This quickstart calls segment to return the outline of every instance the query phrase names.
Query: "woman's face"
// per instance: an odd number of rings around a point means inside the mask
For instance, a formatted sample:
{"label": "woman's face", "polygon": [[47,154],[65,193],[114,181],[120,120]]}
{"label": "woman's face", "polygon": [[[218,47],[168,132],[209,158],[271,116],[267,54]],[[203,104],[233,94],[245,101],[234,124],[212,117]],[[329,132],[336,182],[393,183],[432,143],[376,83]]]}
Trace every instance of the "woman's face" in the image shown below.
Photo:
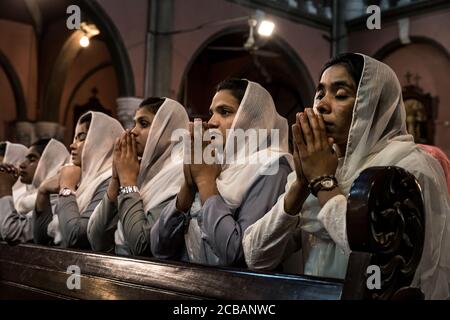
{"label": "woman's face", "polygon": [[72,163],[77,166],[81,166],[82,153],[86,137],[87,137],[88,129],[88,125],[87,123],[83,123],[77,125],[73,142],[70,146],[71,156]]}
{"label": "woman's face", "polygon": [[31,146],[28,150],[28,152],[26,156],[26,159],[20,164],[19,169],[20,181],[25,184],[31,184],[37,167],[41,156],[38,152],[35,147]]}
{"label": "woman's face", "polygon": [[136,138],[136,150],[138,156],[142,157],[145,148],[149,133],[151,125],[154,119],[155,114],[151,112],[144,107],[140,107],[136,112],[134,122],[135,120],[135,124],[131,132]]}
{"label": "woman's face", "polygon": [[323,115],[324,120],[326,127],[327,135],[333,138],[336,145],[346,145],[352,119],[352,115],[356,97],[357,87],[353,79],[344,66],[338,64],[330,67],[324,71],[317,87],[314,104],[314,109]]}
{"label": "woman's face", "polygon": [[214,96],[210,107],[210,111],[211,117],[208,122],[208,127],[211,129],[217,129],[221,132],[223,139],[224,145],[226,141],[226,130],[231,128],[234,119],[238,110],[240,103],[232,94],[230,90],[219,90]]}

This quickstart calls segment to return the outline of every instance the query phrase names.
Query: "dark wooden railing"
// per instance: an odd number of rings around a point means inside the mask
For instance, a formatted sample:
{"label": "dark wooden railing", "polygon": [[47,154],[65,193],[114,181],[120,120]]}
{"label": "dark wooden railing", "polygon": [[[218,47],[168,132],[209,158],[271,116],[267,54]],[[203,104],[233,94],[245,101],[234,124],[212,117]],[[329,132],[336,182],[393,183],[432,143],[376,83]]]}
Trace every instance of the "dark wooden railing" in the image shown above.
{"label": "dark wooden railing", "polygon": [[[422,250],[424,230],[423,210],[420,189],[414,177],[401,169],[393,166],[366,169],[353,184],[348,201],[347,226],[350,246],[354,250],[350,256],[346,278],[343,280],[264,272],[254,272],[242,269],[216,268],[192,264],[162,261],[154,259],[139,259],[72,250],[45,247],[29,244],[13,246],[0,242],[0,299],[241,299],[245,300],[260,299],[272,300],[283,299],[333,300],[344,299],[382,299],[421,298],[421,292],[408,287],[419,261]],[[368,290],[366,283],[368,266],[374,264],[381,267],[381,290]],[[69,289],[67,282],[75,277],[67,270],[71,266],[80,267],[79,288]]]}
{"label": "dark wooden railing", "polygon": [[[261,273],[180,263],[170,263],[148,259],[137,259],[85,252],[43,247],[32,245],[9,246],[1,243],[0,274],[0,298],[27,298],[30,290],[33,296],[39,295],[47,297],[85,299],[339,299],[344,282],[337,280],[317,279],[309,277],[268,273]],[[81,273],[80,289],[69,290],[66,283],[70,275],[67,270],[70,265],[79,266]]]}

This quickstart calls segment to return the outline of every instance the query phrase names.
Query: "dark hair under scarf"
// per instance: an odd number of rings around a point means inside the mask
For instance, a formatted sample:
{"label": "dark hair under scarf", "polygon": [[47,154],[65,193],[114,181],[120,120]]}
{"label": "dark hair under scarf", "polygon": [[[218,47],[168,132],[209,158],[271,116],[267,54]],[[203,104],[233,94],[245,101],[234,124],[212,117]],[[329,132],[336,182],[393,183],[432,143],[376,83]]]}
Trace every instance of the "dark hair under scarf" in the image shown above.
{"label": "dark hair under scarf", "polygon": [[41,139],[34,142],[30,147],[34,147],[38,153],[42,156],[42,154],[44,151],[47,145],[50,141],[52,139],[48,138],[44,138],[46,139]]}
{"label": "dark hair under scarf", "polygon": [[240,79],[232,78],[223,81],[218,84],[216,88],[216,92],[223,90],[230,90],[233,96],[237,99],[240,104],[242,100],[246,91],[248,85],[248,81],[243,79]]}
{"label": "dark hair under scarf", "polygon": [[319,79],[325,70],[334,65],[340,64],[344,66],[351,76],[355,82],[357,88],[358,87],[362,74],[364,66],[364,59],[361,55],[353,53],[345,53],[337,55],[324,64],[321,70]]}

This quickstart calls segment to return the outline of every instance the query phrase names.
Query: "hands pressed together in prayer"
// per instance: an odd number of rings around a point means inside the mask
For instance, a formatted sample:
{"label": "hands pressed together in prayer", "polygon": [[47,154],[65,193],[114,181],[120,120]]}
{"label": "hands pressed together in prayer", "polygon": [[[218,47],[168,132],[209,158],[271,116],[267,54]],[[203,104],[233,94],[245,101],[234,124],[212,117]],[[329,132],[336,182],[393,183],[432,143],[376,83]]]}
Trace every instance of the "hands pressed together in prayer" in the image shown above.
{"label": "hands pressed together in prayer", "polygon": [[135,136],[131,134],[131,130],[127,130],[119,139],[117,139],[114,147],[113,166],[113,172],[115,176],[117,176],[122,186],[135,186],[137,183],[137,179],[140,169],[140,165],[137,153]]}
{"label": "hands pressed together in prayer", "polygon": [[65,164],[56,175],[45,180],[43,182],[40,186],[39,189],[40,192],[44,192],[50,194],[54,194],[59,192],[63,188],[67,188],[71,190],[76,191],[76,190],[81,178],[81,168],[73,164]]}
{"label": "hands pressed together in prayer", "polygon": [[121,137],[116,139],[113,152],[112,178],[107,191],[108,197],[111,201],[116,201],[119,191],[119,186],[136,186],[140,168],[140,164],[137,153],[135,136],[131,132],[130,130],[126,130]]}
{"label": "hands pressed together in prayer", "polygon": [[41,183],[38,189],[38,194],[36,200],[36,210],[40,212],[44,211],[46,207],[50,206],[50,194],[58,194],[61,189],[67,188],[75,192],[81,179],[81,167],[75,165],[70,163],[63,166],[56,175],[48,178]]}
{"label": "hands pressed together in prayer", "polygon": [[71,164],[69,164],[62,167],[59,174],[59,188],[68,188],[74,191],[75,191],[81,179],[81,167]]}
{"label": "hands pressed together in prayer", "polygon": [[[222,166],[216,163],[210,164],[205,163],[203,157],[203,152],[209,143],[202,140],[203,135],[206,130],[208,130],[208,124],[203,121],[201,129],[202,130],[194,131],[194,124],[190,123],[189,127],[190,131],[191,145],[191,163],[183,165],[185,181],[181,188],[177,198],[177,208],[181,211],[185,212],[188,211],[192,204],[196,192],[199,192],[202,204],[211,196],[219,194],[217,189],[216,180],[222,170]],[[197,139],[201,139],[202,143],[202,156],[201,163],[194,163],[194,137]]]}
{"label": "hands pressed together in prayer", "polygon": [[60,171],[58,174],[45,180],[41,184],[39,188],[39,192],[50,194],[55,194],[59,192],[60,188],[60,182],[59,184],[60,178]]}
{"label": "hands pressed together in prayer", "polygon": [[[297,214],[301,209],[310,192],[308,185],[312,180],[322,176],[331,175],[335,174],[338,162],[337,156],[332,147],[334,142],[333,138],[327,137],[326,127],[323,118],[321,114],[315,114],[312,108],[306,108],[305,111],[296,115],[296,122],[292,127],[294,150],[294,159],[296,175],[296,180],[292,185],[286,195],[284,204],[285,212],[292,214]],[[317,193],[322,206],[332,197],[341,192],[336,188],[330,191]]]}
{"label": "hands pressed together in prayer", "polygon": [[16,167],[11,164],[7,164],[3,163],[4,164],[0,164],[0,197],[12,195],[12,188],[13,186],[16,182],[19,176],[19,171]]}

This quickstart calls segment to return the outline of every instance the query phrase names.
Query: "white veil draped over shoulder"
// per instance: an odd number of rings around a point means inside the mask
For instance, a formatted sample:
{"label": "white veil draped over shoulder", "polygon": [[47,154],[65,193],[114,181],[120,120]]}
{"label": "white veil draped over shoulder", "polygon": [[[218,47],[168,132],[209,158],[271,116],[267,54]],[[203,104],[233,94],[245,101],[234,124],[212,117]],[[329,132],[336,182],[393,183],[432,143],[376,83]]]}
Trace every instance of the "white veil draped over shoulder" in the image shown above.
{"label": "white veil draped over shoulder", "polygon": [[[123,134],[124,130],[119,121],[103,113],[90,111],[91,119],[89,127],[83,148],[81,160],[81,180],[78,188],[76,191],[76,199],[80,214],[87,208],[96,190],[100,184],[112,176],[112,169],[113,151],[115,140]],[[54,214],[51,222],[49,223],[47,231],[48,235],[53,238],[54,243],[58,245],[62,239],[62,235],[60,231],[59,220],[57,214]],[[77,125],[80,123],[78,119]]]}
{"label": "white veil draped over shoulder", "polygon": [[33,179],[32,184],[26,186],[26,192],[15,201],[15,207],[18,212],[22,214],[26,214],[34,209],[37,195],[37,191],[41,183],[46,179],[56,175],[60,168],[69,161],[70,156],[65,146],[60,142],[54,139],[51,139],[45,148],[39,160]]}
{"label": "white veil draped over shoulder", "polygon": [[[269,174],[272,165],[284,156],[292,168],[293,166],[293,159],[289,151],[288,143],[289,133],[288,123],[286,119],[278,114],[273,100],[269,92],[257,83],[248,80],[248,85],[230,130],[228,130],[227,141],[225,147],[225,159],[228,159],[230,155],[233,156],[234,161],[225,164],[222,171],[217,180],[217,187],[219,192],[229,206],[233,208],[239,207],[248,190],[261,175]],[[252,144],[251,140],[245,140],[245,144],[238,144],[236,149],[230,142],[232,136],[239,130],[248,130],[250,129],[260,129],[267,130],[267,137],[264,139],[258,139],[258,144]],[[271,141],[271,130],[278,132],[278,141]]]}
{"label": "white veil draped over shoulder", "polygon": [[112,169],[113,149],[115,140],[123,134],[124,130],[119,121],[101,112],[89,112],[92,116],[89,128],[82,152],[81,167],[82,171],[80,184],[76,192],[77,201],[80,213],[86,209],[95,191],[101,183],[112,176]]}
{"label": "white veil draped over shoulder", "polygon": [[[138,183],[146,212],[176,194],[184,181],[183,168],[182,144],[171,140],[172,133],[178,129],[189,130],[189,119],[184,107],[176,101],[165,97],[165,101],[160,107],[153,120],[148,136],[140,165],[140,170],[138,178]],[[172,156],[172,152],[178,152],[178,156]]]}
{"label": "white veil draped over shoulder", "polygon": [[[185,109],[179,102],[165,97],[165,100],[158,110],[152,122],[144,150],[141,160],[138,178],[138,185],[140,189],[140,195],[143,202],[143,206],[146,214],[151,210],[176,194],[177,194],[184,180],[183,165],[183,143],[176,142],[171,139],[173,133],[178,129],[189,130],[189,119]],[[123,227],[120,220],[115,235],[115,241],[116,245],[123,245],[126,241],[123,234]],[[174,151],[177,155],[171,155]]]}
{"label": "white veil draped over shoulder", "polygon": [[[445,177],[439,162],[416,146],[411,135],[406,131],[406,111],[403,103],[401,86],[395,73],[389,66],[363,54],[364,67],[357,93],[345,156],[339,163],[336,175],[340,188],[347,195],[352,183],[364,169],[374,166],[388,166],[393,165],[401,167],[413,174],[421,184],[425,208],[425,242],[421,261],[416,272],[412,285],[420,286],[427,299],[432,298],[449,298],[450,264],[450,210]],[[307,253],[305,259],[305,273],[343,278],[345,274],[348,256],[338,249],[317,217],[321,209],[318,199],[310,195],[302,208],[301,227],[308,235],[303,242],[304,249]]]}
{"label": "white veil draped over shoulder", "polygon": [[[26,156],[28,152],[28,148],[21,144],[13,143],[6,141],[6,146],[5,155],[3,161],[3,163],[13,164],[17,169],[23,160],[24,161]],[[20,199],[26,192],[26,185],[24,184],[18,179],[14,185],[12,189],[13,201],[16,208],[17,208],[17,199]]]}
{"label": "white veil draped over shoulder", "polygon": [[[218,191],[223,199],[232,210],[240,207],[244,198],[251,187],[261,175],[276,174],[279,160],[284,157],[293,169],[293,159],[288,147],[288,125],[287,120],[278,114],[273,100],[269,92],[257,83],[248,81],[248,85],[233,122],[230,130],[227,130],[227,139],[225,144],[224,157],[226,161],[219,176],[216,180]],[[201,207],[200,197],[197,192],[194,202],[191,207],[190,213],[192,218],[189,224],[189,230],[185,234],[186,248],[191,262],[204,263],[211,265],[216,265],[220,262],[210,248],[206,248],[202,240],[203,236],[197,221],[200,217]],[[245,143],[234,145],[230,143],[234,134],[239,130],[245,131],[251,129],[262,129],[267,130],[267,135],[262,139],[258,139],[256,144],[246,138]],[[273,130],[277,132],[278,140],[272,140],[271,134]],[[229,161],[231,156],[234,161]]]}

